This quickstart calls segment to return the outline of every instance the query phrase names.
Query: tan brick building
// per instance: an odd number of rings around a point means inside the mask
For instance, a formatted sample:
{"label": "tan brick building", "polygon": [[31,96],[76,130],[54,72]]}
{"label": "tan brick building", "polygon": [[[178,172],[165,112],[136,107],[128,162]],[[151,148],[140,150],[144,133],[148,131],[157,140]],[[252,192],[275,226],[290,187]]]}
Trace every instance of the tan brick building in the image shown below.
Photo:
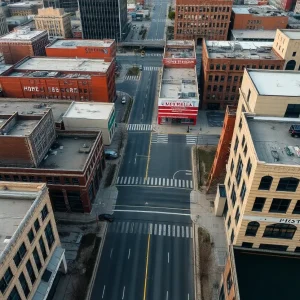
{"label": "tan brick building", "polygon": [[47,8],[38,9],[38,14],[35,18],[36,30],[47,30],[50,37],[55,37],[72,38],[72,30],[71,25],[70,14],[64,12],[64,9],[56,9],[52,7]]}
{"label": "tan brick building", "polygon": [[174,35],[175,39],[183,40],[186,39],[193,39],[195,40],[204,38],[218,40],[226,40],[227,38],[229,25],[232,6],[232,0],[212,0],[204,2],[200,0],[177,0],[176,2]]}
{"label": "tan brick building", "polygon": [[244,70],[245,68],[252,69],[261,69],[282,70],[286,61],[275,53],[270,42],[258,42],[218,41],[209,41],[203,40],[202,63],[202,98],[201,107],[204,109],[225,109],[227,105],[236,105],[239,98],[239,88],[242,82]]}
{"label": "tan brick building", "polygon": [[285,29],[283,30],[277,29],[276,34],[273,46],[274,51],[281,57],[285,60],[284,68],[287,70],[291,70],[300,71],[300,30],[294,29]]}
{"label": "tan brick building", "polygon": [[236,30],[270,30],[283,29],[287,28],[288,19],[287,13],[281,11],[272,6],[268,5],[258,6],[246,6],[233,6],[232,11],[230,28]]}
{"label": "tan brick building", "polygon": [[[240,92],[240,98],[237,111],[230,152],[226,170],[225,187],[227,201],[217,201],[216,211],[223,211],[228,242],[240,246],[247,246],[257,248],[290,251],[300,251],[300,233],[298,229],[300,224],[300,200],[299,174],[300,166],[300,152],[298,147],[299,141],[289,131],[292,125],[300,124],[300,88],[298,83],[300,79],[300,73],[296,72],[257,70],[245,70],[244,76]],[[219,208],[224,205],[224,210]]]}
{"label": "tan brick building", "polygon": [[0,238],[0,299],[34,299],[38,295],[40,299],[46,299],[48,293],[58,270],[66,272],[65,250],[61,246],[51,205],[46,185],[42,183],[22,183],[0,182],[0,229],[1,233]]}

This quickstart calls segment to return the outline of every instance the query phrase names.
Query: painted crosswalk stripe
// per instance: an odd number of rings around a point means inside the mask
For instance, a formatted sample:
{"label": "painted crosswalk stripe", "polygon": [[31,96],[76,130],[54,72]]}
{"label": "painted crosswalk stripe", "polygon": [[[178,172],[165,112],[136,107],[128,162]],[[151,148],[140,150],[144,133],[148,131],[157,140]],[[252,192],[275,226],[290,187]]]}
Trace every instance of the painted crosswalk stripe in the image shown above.
{"label": "painted crosswalk stripe", "polygon": [[172,226],[168,225],[168,236],[172,235],[171,234],[171,227]]}
{"label": "painted crosswalk stripe", "polygon": [[189,228],[190,227],[186,226],[186,237],[189,238]]}
{"label": "painted crosswalk stripe", "polygon": [[153,225],[151,222],[149,225],[149,229],[148,233],[152,235],[153,229]]}
{"label": "painted crosswalk stripe", "polygon": [[184,237],[184,232],[185,234],[184,227],[185,226],[181,226],[182,232],[182,237]]}
{"label": "painted crosswalk stripe", "polygon": [[177,226],[177,237],[180,237],[180,226]]}
{"label": "painted crosswalk stripe", "polygon": [[182,180],[182,187],[185,187],[185,182],[186,181]]}
{"label": "painted crosswalk stripe", "polygon": [[158,235],[161,235],[162,230],[162,226],[163,225],[159,224],[159,231]]}
{"label": "painted crosswalk stripe", "polygon": [[157,185],[157,178],[155,178],[155,182],[154,185]]}
{"label": "painted crosswalk stripe", "polygon": [[172,236],[175,237],[176,235],[176,230],[175,225],[172,225]]}
{"label": "painted crosswalk stripe", "polygon": [[157,233],[157,224],[154,224],[154,235],[158,234]]}
{"label": "painted crosswalk stripe", "polygon": [[164,224],[163,227],[163,236],[166,236],[166,224]]}

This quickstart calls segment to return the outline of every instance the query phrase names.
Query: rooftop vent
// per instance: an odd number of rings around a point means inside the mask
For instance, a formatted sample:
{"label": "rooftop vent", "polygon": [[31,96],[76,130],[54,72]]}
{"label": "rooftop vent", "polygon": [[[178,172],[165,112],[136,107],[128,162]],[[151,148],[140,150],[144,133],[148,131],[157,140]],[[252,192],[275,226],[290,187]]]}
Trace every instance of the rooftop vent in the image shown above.
{"label": "rooftop vent", "polygon": [[91,149],[91,145],[85,144],[83,144],[81,148],[80,146],[79,153],[90,153]]}
{"label": "rooftop vent", "polygon": [[67,42],[62,42],[62,45],[68,47],[74,46],[75,44],[76,43],[69,41],[65,41]]}

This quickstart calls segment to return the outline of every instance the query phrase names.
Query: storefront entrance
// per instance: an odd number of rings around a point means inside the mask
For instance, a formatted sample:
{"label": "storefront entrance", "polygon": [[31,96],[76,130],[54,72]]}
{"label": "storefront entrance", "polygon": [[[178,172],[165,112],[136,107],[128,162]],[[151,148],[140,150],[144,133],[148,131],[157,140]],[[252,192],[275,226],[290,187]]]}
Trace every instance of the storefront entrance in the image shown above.
{"label": "storefront entrance", "polygon": [[170,118],[162,117],[161,120],[162,121],[158,123],[161,124],[170,124],[174,125],[179,124],[185,124],[194,125],[196,121],[195,119],[183,118]]}

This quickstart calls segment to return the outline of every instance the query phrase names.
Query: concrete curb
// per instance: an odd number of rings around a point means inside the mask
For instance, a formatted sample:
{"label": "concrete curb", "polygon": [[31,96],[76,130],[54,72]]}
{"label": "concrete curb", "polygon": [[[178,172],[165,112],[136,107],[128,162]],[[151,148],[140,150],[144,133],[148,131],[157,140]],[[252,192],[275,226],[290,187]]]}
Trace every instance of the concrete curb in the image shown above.
{"label": "concrete curb", "polygon": [[200,300],[202,299],[201,290],[200,269],[200,264],[199,249],[198,230],[199,227],[194,223],[193,224],[194,240],[193,244],[194,260],[194,281],[195,287],[194,285],[195,293],[195,300]]}
{"label": "concrete curb", "polygon": [[97,254],[97,258],[94,267],[92,277],[89,284],[87,294],[85,298],[85,300],[89,300],[91,298],[92,290],[92,289],[94,285],[95,280],[98,267],[100,260],[103,247],[105,240],[106,235],[108,226],[106,222],[103,235],[99,249]]}

